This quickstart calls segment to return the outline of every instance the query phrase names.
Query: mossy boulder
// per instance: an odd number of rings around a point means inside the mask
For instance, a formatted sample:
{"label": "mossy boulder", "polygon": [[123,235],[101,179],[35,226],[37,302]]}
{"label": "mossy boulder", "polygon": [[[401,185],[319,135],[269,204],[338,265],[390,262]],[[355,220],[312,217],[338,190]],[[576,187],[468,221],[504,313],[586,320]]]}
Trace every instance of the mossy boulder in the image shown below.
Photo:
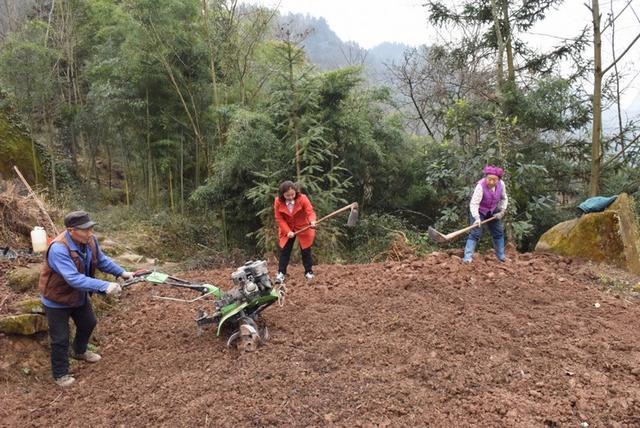
{"label": "mossy boulder", "polygon": [[0,318],[0,332],[8,334],[32,335],[36,333],[48,330],[48,324],[45,316],[38,314],[22,314]]}
{"label": "mossy boulder", "polygon": [[590,213],[578,218],[558,224],[543,234],[536,246],[536,251],[548,251],[567,256],[576,256],[597,262],[602,262],[616,266],[636,274],[640,274],[640,241],[634,203],[632,198],[623,193],[604,212]]}
{"label": "mossy boulder", "polygon": [[111,258],[117,256],[122,253],[122,247],[114,241],[109,239],[99,239],[101,250]]}
{"label": "mossy boulder", "polygon": [[142,255],[129,252],[126,252],[117,256],[113,257],[113,260],[121,266],[126,269],[134,270],[143,269],[152,269],[157,263],[155,259],[148,258]]}
{"label": "mossy boulder", "polygon": [[44,314],[44,309],[42,304],[39,298],[32,298],[20,301],[12,305],[12,311],[22,314]]}
{"label": "mossy boulder", "polygon": [[[12,166],[16,165],[27,180],[32,184],[42,181],[42,167],[38,152],[35,148],[34,142],[24,128],[15,115],[12,114],[9,109],[0,107],[0,149],[0,177],[9,178],[15,178],[16,176]],[[0,95],[0,102],[3,101],[1,94]]]}
{"label": "mossy boulder", "polygon": [[136,265],[141,263],[145,261],[145,257],[141,255],[128,252],[119,255],[113,258],[116,262],[122,265]]}
{"label": "mossy boulder", "polygon": [[24,292],[38,289],[37,288],[42,264],[31,264],[25,267],[18,267],[14,269],[6,274],[7,285],[15,292]]}

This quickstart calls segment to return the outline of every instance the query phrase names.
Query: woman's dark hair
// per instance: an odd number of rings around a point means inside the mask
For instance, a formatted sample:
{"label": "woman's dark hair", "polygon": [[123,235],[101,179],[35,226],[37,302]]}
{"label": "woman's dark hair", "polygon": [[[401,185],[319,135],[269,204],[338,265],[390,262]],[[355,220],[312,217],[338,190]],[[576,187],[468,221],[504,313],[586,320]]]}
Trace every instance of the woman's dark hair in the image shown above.
{"label": "woman's dark hair", "polygon": [[291,189],[295,190],[296,192],[296,198],[297,198],[300,192],[299,193],[298,187],[294,182],[287,180],[288,181],[284,181],[279,185],[278,192],[278,196],[280,200],[280,201],[285,202],[284,193],[285,193]]}

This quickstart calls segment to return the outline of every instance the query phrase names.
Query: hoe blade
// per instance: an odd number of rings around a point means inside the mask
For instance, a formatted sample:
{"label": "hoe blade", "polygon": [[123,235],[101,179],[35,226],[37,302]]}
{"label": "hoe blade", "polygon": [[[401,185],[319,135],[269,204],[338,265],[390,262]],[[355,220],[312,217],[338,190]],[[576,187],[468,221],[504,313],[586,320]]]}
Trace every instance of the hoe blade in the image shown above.
{"label": "hoe blade", "polygon": [[355,227],[358,220],[359,212],[358,213],[359,206],[358,208],[358,203],[354,203],[352,206],[351,210],[348,217],[347,224],[348,227]]}
{"label": "hoe blade", "polygon": [[435,229],[433,227],[429,227],[428,230],[428,236],[433,240],[439,244],[443,244],[448,242],[449,241],[446,236],[439,232]]}

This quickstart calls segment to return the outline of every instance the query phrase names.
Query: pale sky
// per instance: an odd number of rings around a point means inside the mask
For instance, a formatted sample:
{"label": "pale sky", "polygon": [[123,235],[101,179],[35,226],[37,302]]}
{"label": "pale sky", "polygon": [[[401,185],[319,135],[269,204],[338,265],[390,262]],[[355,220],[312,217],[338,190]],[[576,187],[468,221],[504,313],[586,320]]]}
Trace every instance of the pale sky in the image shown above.
{"label": "pale sky", "polygon": [[[331,29],[344,41],[354,41],[364,48],[371,48],[383,42],[400,42],[414,46],[423,44],[430,45],[438,42],[438,32],[448,37],[445,30],[436,30],[427,21],[427,8],[423,7],[425,0],[240,0],[241,3],[258,4],[279,10],[284,15],[290,12],[307,14],[317,17],[324,17]],[[584,6],[585,0],[566,0],[559,8],[548,13],[547,18],[531,29],[526,39],[529,44],[541,50],[546,50],[559,43],[562,37],[575,37],[584,26],[591,26],[591,12]],[[640,31],[640,0],[634,0],[616,23],[616,50],[619,54],[622,50]],[[623,104],[630,103],[640,89],[640,42],[639,40],[620,63],[629,75],[627,81],[634,81],[623,99]],[[600,6],[603,22],[612,5],[616,13],[629,0],[600,0]],[[611,60],[611,40],[608,31],[603,38],[603,65],[607,65]],[[589,47],[586,52],[591,55],[593,48]]]}
{"label": "pale sky", "polygon": [[388,0],[384,1],[374,0],[244,0],[243,2],[261,5],[279,9],[282,15],[290,12],[307,14],[317,17],[324,17],[333,31],[344,41],[354,41],[364,48],[369,49],[383,42],[400,42],[415,46],[422,44],[429,44],[429,35],[427,29],[427,18],[426,9],[420,5],[425,2],[413,0]]}

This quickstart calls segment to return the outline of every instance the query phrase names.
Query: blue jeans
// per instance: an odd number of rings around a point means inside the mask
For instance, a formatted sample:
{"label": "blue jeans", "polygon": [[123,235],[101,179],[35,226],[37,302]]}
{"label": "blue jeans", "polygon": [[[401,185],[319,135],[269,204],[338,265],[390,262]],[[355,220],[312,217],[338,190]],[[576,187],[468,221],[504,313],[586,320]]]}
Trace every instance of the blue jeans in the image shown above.
{"label": "blue jeans", "polygon": [[[472,259],[472,256],[478,241],[482,235],[483,228],[487,226],[493,239],[493,245],[498,259],[502,262],[504,262],[505,258],[504,227],[500,218],[487,223],[481,227],[476,227],[470,231],[464,250],[464,261],[469,263]],[[483,221],[488,218],[492,217],[495,214],[490,212],[485,215],[480,213],[480,220]],[[475,223],[475,219],[470,216],[470,224]]]}

